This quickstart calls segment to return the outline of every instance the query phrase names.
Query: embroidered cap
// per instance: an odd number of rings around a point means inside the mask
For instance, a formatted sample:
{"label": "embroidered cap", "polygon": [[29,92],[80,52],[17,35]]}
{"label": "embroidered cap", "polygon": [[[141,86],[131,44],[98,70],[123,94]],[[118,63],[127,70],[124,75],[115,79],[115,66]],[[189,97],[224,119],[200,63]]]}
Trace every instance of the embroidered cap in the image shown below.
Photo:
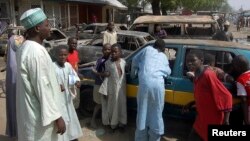
{"label": "embroidered cap", "polygon": [[25,29],[29,29],[37,25],[42,22],[46,19],[47,19],[47,17],[41,8],[33,8],[35,9],[30,9],[23,13],[20,19],[21,25],[23,25]]}

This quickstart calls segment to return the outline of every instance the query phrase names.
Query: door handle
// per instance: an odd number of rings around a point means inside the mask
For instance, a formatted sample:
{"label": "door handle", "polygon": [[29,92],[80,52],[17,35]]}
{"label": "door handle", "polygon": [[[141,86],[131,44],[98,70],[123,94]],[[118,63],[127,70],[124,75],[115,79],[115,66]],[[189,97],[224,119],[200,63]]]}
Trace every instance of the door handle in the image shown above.
{"label": "door handle", "polygon": [[167,85],[172,85],[174,83],[172,82],[166,82]]}

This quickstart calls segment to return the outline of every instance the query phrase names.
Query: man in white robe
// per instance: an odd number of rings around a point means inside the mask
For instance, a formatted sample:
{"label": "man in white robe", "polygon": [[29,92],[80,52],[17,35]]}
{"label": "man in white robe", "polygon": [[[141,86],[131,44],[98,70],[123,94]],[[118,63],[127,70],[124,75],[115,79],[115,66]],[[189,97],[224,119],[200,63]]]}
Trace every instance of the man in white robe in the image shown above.
{"label": "man in white robe", "polygon": [[57,81],[55,72],[52,61],[45,48],[41,44],[44,39],[50,36],[50,29],[48,21],[46,16],[43,11],[39,8],[27,10],[21,17],[20,20],[22,25],[26,28],[27,32],[27,39],[22,45],[17,52],[17,96],[16,100],[17,110],[18,141],[57,141],[58,137],[57,133],[63,134],[66,130],[64,121],[61,116],[57,102],[60,91]]}
{"label": "man in white robe", "polygon": [[103,45],[107,44],[108,43],[111,45],[113,45],[117,43],[117,33],[114,28],[114,24],[113,22],[109,22],[107,28],[108,29],[104,32],[103,37]]}

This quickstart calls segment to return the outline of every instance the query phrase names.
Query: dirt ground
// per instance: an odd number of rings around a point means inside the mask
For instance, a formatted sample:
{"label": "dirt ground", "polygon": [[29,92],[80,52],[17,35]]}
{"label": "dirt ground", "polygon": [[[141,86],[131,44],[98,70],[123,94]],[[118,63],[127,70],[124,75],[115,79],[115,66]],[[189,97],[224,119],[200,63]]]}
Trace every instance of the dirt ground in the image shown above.
{"label": "dirt ground", "polygon": [[[133,141],[134,139],[135,125],[136,113],[132,111],[133,112],[128,113],[128,124],[124,132],[117,131],[113,133],[109,132],[111,131],[101,126],[101,120],[99,117],[98,122],[99,127],[95,130],[92,129],[87,126],[90,121],[91,117],[89,116],[81,117],[80,120],[81,125],[83,133],[83,136],[78,140],[81,141]],[[162,141],[168,141],[185,140],[191,128],[192,123],[186,123],[185,121],[181,121],[177,119],[167,119],[166,126],[166,135],[162,137]],[[5,135],[6,122],[5,95],[3,92],[0,84],[0,141],[15,141],[14,139],[10,139],[6,136]],[[5,72],[1,72],[0,75],[0,83],[5,82],[4,81],[5,77]],[[0,59],[0,69],[4,68],[5,64],[2,57]]]}
{"label": "dirt ground", "polygon": [[[121,132],[117,131],[113,133],[108,132],[104,127],[100,126],[99,126],[97,130],[94,130],[87,127],[87,125],[90,121],[90,116],[81,117],[80,120],[81,125],[83,133],[83,137],[80,138],[79,141],[133,141],[134,139],[135,125],[135,113],[129,113],[128,111],[128,125],[125,131],[126,132]],[[165,119],[165,132],[166,134],[162,137],[162,141],[185,141],[187,138],[190,131],[192,127],[192,122],[188,121],[184,121],[179,119],[170,118],[166,118],[168,119]],[[2,92],[2,88],[1,88],[3,81],[4,83],[5,76],[5,72],[1,72],[3,73],[0,73],[0,141],[14,141],[13,139],[9,139],[5,136],[6,120],[5,98],[5,94]],[[232,31],[235,38],[246,38],[248,34],[249,36],[250,34],[250,29],[245,28],[240,32],[236,32],[236,28],[232,28],[231,31]],[[4,68],[4,62],[2,56],[0,59],[0,69]],[[100,117],[98,120],[98,124],[101,125]]]}

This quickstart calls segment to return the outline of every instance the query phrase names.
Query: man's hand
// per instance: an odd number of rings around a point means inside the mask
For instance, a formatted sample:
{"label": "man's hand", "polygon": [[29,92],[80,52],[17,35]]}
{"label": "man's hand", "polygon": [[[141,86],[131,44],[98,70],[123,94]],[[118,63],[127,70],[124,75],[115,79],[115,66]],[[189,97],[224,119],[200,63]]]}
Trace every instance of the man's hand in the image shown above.
{"label": "man's hand", "polygon": [[97,71],[93,66],[92,71],[96,76],[98,73]]}
{"label": "man's hand", "polygon": [[75,85],[76,85],[77,88],[80,88],[81,86],[81,85],[80,81],[77,81]]}
{"label": "man's hand", "polygon": [[195,107],[195,102],[193,101],[189,103],[184,106],[183,105],[182,112],[183,114],[186,113],[190,111],[190,109]]}
{"label": "man's hand", "polygon": [[62,133],[63,135],[66,130],[66,126],[64,120],[63,121],[62,117],[58,118],[55,122],[58,130],[57,129],[57,133],[62,135]]}
{"label": "man's hand", "polygon": [[62,84],[61,86],[60,84],[61,92],[65,91],[65,88]]}
{"label": "man's hand", "polygon": [[110,74],[107,70],[105,73],[104,71],[104,76],[107,77],[111,76],[110,75]]}

